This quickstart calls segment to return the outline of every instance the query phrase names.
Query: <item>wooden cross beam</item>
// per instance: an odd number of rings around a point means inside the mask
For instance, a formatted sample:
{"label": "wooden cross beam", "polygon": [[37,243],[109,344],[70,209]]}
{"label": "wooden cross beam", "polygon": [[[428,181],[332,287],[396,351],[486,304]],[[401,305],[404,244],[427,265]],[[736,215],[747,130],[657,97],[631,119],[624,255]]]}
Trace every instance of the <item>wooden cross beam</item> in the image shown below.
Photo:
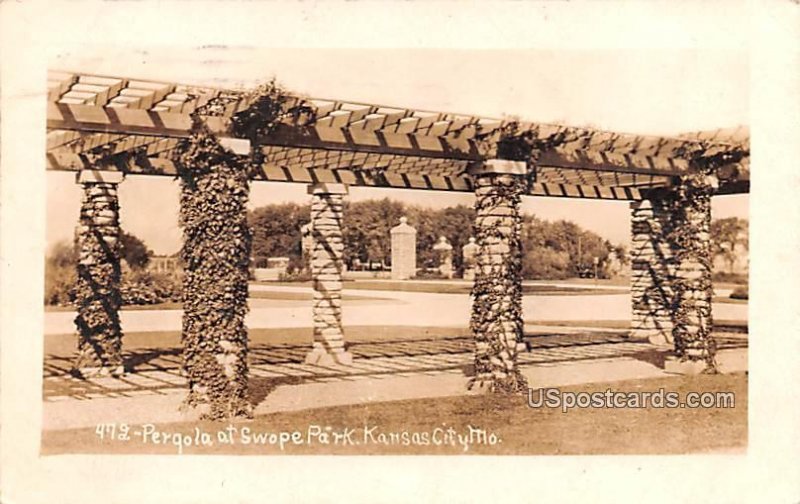
{"label": "wooden cross beam", "polygon": [[[482,157],[473,139],[464,136],[430,135],[436,125],[436,117],[432,117],[426,134],[385,131],[380,129],[342,127],[334,121],[317,121],[316,125],[304,126],[281,124],[270,134],[258,140],[261,146],[277,146],[324,151],[346,151],[355,153],[420,157],[458,161],[480,162]],[[171,139],[188,138],[191,132],[193,118],[187,114],[164,111],[64,104],[49,102],[47,124],[49,129],[113,135],[140,135]],[[539,165],[602,172],[665,176],[679,175],[690,169],[688,161],[678,158],[603,150],[591,150],[584,141],[580,146],[574,142],[540,153]],[[227,132],[227,119],[223,117],[203,117],[209,129],[222,138],[230,138]],[[607,147],[620,140],[615,137],[598,135],[597,148]],[[68,133],[61,139],[55,138],[49,143],[51,148],[56,148],[75,140]],[[738,169],[737,178],[746,178],[750,170]],[[369,111],[364,111],[359,120],[367,121],[370,117]],[[414,117],[417,127],[423,118]],[[131,148],[137,148],[136,141],[131,141]],[[346,111],[350,118],[355,111]],[[445,133],[449,130],[440,128]]]}
{"label": "wooden cross beam", "polygon": [[[270,163],[265,163],[250,175],[253,181],[308,183],[342,183],[355,186],[450,191],[471,193],[474,189],[471,178],[467,175],[422,175],[410,173],[348,169],[334,169],[291,167],[281,166]],[[577,185],[554,183],[532,183],[528,195],[570,198],[630,201],[642,199],[642,193],[638,188],[628,187],[607,187],[591,185]],[[163,157],[127,156],[117,156],[112,158],[104,169],[115,169],[127,174],[143,174],[175,177],[179,174],[173,161]],[[48,169],[59,170],[79,171],[95,166],[84,155],[64,152],[51,152],[47,154]]]}

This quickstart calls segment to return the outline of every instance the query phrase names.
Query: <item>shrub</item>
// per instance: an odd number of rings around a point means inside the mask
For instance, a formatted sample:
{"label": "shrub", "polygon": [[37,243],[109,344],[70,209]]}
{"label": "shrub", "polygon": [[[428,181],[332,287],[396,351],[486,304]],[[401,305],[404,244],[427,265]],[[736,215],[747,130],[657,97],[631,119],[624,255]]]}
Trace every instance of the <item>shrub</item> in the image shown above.
{"label": "shrub", "polygon": [[729,297],[732,299],[749,300],[749,289],[747,285],[744,286],[740,286],[735,288]]}
{"label": "shrub", "polygon": [[295,269],[279,274],[278,279],[281,282],[306,282],[311,280],[311,274],[309,271],[301,269]]}
{"label": "shrub", "polygon": [[726,272],[724,271],[717,271],[712,274],[712,281],[717,282],[731,283],[740,284],[747,284],[748,278],[746,274]]}
{"label": "shrub", "polygon": [[564,279],[570,277],[570,261],[569,254],[564,251],[558,251],[546,246],[540,246],[524,251],[522,259],[522,276],[526,279],[538,279],[543,280]]}
{"label": "shrub", "polygon": [[47,263],[45,270],[45,305],[66,306],[73,304],[75,298],[73,288],[77,278],[75,266],[71,267],[58,266]]}
{"label": "shrub", "polygon": [[73,288],[77,280],[76,266],[78,258],[74,242],[65,241],[57,243],[45,261],[45,305],[67,306],[73,303],[75,298]]}
{"label": "shrub", "polygon": [[178,274],[154,274],[145,270],[133,269],[124,273],[121,288],[121,293],[123,305],[142,305],[157,304],[171,301],[176,302],[181,301],[181,279]]}
{"label": "shrub", "polygon": [[444,275],[438,270],[418,269],[413,279],[445,279]]}

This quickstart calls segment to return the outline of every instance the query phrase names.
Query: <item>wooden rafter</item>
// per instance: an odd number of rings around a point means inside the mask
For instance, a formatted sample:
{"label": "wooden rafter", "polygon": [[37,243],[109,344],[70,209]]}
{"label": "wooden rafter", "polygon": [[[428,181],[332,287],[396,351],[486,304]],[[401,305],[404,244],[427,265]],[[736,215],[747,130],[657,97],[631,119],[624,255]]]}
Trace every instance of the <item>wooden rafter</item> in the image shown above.
{"label": "wooden rafter", "polygon": [[[357,182],[367,186],[375,173],[390,186],[460,190],[455,180],[463,176],[469,164],[482,161],[484,154],[478,143],[505,133],[513,122],[514,133],[540,139],[560,139],[539,154],[537,183],[573,187],[600,188],[610,186],[627,189],[665,186],[673,176],[689,171],[695,154],[712,155],[738,153],[740,160],[718,168],[725,192],[746,191],[749,178],[749,133],[746,128],[692,133],[675,137],[624,134],[580,128],[322,99],[293,97],[289,102],[309,108],[311,117],[303,126],[287,122],[259,142],[267,157],[282,170],[312,169],[315,177],[339,178],[344,173],[353,173]],[[207,103],[219,103],[219,117],[205,117],[212,131],[225,137],[227,119],[247,105],[247,95],[241,91],[66,72],[48,73],[48,167],[80,166],[82,156],[103,147],[110,155],[140,159],[143,153],[154,167],[165,164],[164,155],[191,132],[193,112],[203,114]],[[587,189],[582,197],[600,197],[595,190]]]}

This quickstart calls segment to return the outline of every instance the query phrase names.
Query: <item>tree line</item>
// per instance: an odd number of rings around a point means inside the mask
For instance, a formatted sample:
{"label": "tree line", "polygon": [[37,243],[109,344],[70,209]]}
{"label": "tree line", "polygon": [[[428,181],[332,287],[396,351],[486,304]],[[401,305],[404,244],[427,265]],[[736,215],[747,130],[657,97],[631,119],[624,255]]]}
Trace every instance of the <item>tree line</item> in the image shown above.
{"label": "tree line", "polygon": [[[409,224],[417,230],[417,259],[419,268],[436,268],[437,264],[433,246],[444,235],[453,247],[453,265],[458,273],[462,268],[461,248],[473,235],[474,209],[461,205],[434,210],[387,199],[345,202],[343,229],[345,245],[344,261],[351,270],[357,263],[378,262],[389,264],[391,260],[391,228],[397,225],[401,217],[406,216]],[[523,260],[523,277],[533,279],[560,279],[578,276],[581,271],[593,268],[595,257],[598,262],[598,276],[608,276],[609,255],[613,252],[624,261],[625,251],[623,247],[615,246],[595,233],[584,229],[572,222],[563,220],[551,222],[529,215],[524,215],[522,228]],[[302,237],[300,228],[310,221],[310,205],[283,203],[263,206],[250,213],[249,220],[253,235],[252,256],[255,264],[264,264],[268,257],[281,256],[290,258],[290,269],[296,269],[302,266]]]}

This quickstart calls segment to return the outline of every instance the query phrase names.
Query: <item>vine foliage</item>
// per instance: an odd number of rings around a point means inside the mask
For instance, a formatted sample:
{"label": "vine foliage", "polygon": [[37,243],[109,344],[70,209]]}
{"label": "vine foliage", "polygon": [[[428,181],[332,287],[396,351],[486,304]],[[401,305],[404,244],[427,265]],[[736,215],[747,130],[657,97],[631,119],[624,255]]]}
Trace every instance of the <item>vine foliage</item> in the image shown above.
{"label": "vine foliage", "polygon": [[711,277],[712,259],[710,236],[711,210],[711,198],[719,187],[720,181],[718,177],[719,168],[739,161],[748,154],[745,150],[735,149],[710,154],[704,144],[695,144],[694,149],[680,154],[690,160],[692,170],[674,179],[671,190],[659,193],[657,202],[666,218],[660,237],[653,237],[668,244],[672,252],[673,273],[669,277],[669,309],[672,316],[672,335],[676,356],[682,360],[706,361],[706,373],[717,373],[716,352],[716,342],[712,335],[713,321],[711,305],[713,289]]}
{"label": "vine foliage", "polygon": [[472,289],[473,307],[470,324],[476,343],[475,375],[468,384],[470,389],[475,385],[486,387],[490,392],[515,393],[527,390],[527,382],[517,366],[518,351],[522,343],[523,318],[522,313],[522,266],[520,234],[522,221],[519,209],[522,194],[526,188],[526,182],[522,177],[510,175],[483,175],[476,180],[476,211],[477,275]]}
{"label": "vine foliage", "polygon": [[[180,144],[172,154],[181,180],[181,204],[180,219],[184,240],[181,255],[185,272],[183,295],[184,312],[182,337],[184,369],[189,381],[189,394],[183,404],[188,407],[204,406],[203,418],[213,420],[252,416],[252,407],[248,400],[248,335],[245,321],[248,293],[248,273],[252,238],[247,219],[250,172],[263,161],[260,149],[251,149],[251,157],[238,156],[226,149],[205,123],[204,117],[224,114],[227,104],[212,100],[193,113],[193,127],[190,138]],[[247,105],[230,119],[228,131],[232,136],[251,140],[251,145],[257,145],[258,138],[273,131],[285,116],[290,98],[272,81],[242,98]]]}

